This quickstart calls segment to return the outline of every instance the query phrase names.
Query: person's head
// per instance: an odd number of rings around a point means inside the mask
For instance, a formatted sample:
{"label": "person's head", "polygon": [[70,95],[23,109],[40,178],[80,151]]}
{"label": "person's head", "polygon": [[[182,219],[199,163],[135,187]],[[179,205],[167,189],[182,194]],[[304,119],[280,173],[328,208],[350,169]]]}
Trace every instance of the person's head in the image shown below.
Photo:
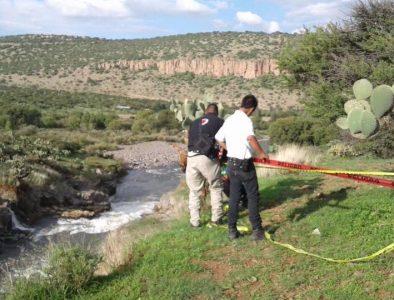
{"label": "person's head", "polygon": [[247,95],[242,99],[241,106],[241,110],[245,112],[248,116],[252,115],[255,110],[256,110],[258,103],[258,102],[257,98],[253,95],[249,94],[251,95]]}
{"label": "person's head", "polygon": [[218,106],[216,103],[210,103],[207,107],[205,111],[205,114],[212,113],[216,115],[217,117],[219,113]]}

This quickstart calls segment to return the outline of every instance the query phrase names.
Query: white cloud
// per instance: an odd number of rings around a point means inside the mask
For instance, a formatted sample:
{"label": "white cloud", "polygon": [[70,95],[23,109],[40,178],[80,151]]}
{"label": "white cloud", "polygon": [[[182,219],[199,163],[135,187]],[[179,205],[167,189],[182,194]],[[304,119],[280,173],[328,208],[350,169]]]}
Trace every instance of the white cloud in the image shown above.
{"label": "white cloud", "polygon": [[311,4],[299,9],[288,12],[287,15],[289,17],[303,17],[303,18],[312,16],[315,17],[323,17],[334,16],[340,14],[340,13],[337,2],[332,2],[328,3],[321,3]]}
{"label": "white cloud", "polygon": [[217,30],[225,30],[223,29],[227,28],[228,24],[224,21],[219,19],[214,19],[212,25],[213,23],[213,27]]}
{"label": "white cloud", "polygon": [[212,4],[216,9],[221,10],[228,9],[229,7],[228,3],[225,1],[215,1],[213,2],[212,3]]}
{"label": "white cloud", "polygon": [[263,24],[263,19],[258,15],[248,11],[244,12],[238,11],[236,14],[237,21],[242,24],[250,25],[254,26],[258,26]]}
{"label": "white cloud", "polygon": [[278,22],[274,21],[267,21],[262,18],[258,15],[249,11],[245,12],[238,11],[236,14],[236,18],[240,25],[240,26],[245,25],[259,28],[269,33],[275,32],[280,30],[280,26]]}
{"label": "white cloud", "polygon": [[71,17],[106,17],[113,18],[126,17],[130,16],[130,12],[126,5],[125,0],[66,0],[68,1],[60,0],[46,0],[48,6],[53,8],[64,16]]}
{"label": "white cloud", "polygon": [[304,34],[306,31],[307,30],[303,27],[299,27],[301,28],[297,28],[290,33],[294,33],[293,34],[295,33],[300,34]]}
{"label": "white cloud", "polygon": [[280,27],[279,23],[275,21],[271,21],[270,23],[269,21],[267,32],[271,33],[273,32],[280,31]]}
{"label": "white cloud", "polygon": [[215,12],[215,10],[195,0],[176,0],[176,9],[180,12],[190,13],[195,14],[211,14]]}

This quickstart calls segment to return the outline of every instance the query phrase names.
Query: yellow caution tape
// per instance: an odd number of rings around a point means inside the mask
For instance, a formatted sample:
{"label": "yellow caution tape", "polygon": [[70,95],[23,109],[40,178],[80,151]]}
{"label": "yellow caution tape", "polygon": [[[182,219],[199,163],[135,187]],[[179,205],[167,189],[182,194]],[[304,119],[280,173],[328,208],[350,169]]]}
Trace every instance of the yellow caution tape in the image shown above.
{"label": "yellow caution tape", "polygon": [[[389,246],[385,247],[370,255],[359,258],[349,259],[337,259],[329,258],[319,255],[311,253],[299,248],[297,248],[289,244],[278,242],[273,240],[271,236],[268,232],[265,232],[265,236],[268,241],[274,244],[288,249],[294,252],[310,256],[334,263],[347,263],[364,262],[369,261],[381,255],[394,251],[394,243],[390,244]],[[237,225],[238,231],[242,233],[247,233],[251,231],[247,226]],[[226,228],[224,225],[207,224],[207,227],[210,228],[217,227]]]}
{"label": "yellow caution tape", "polygon": [[386,172],[366,171],[355,171],[335,170],[314,170],[296,169],[284,167],[267,166],[259,165],[254,165],[258,168],[265,168],[282,170],[286,170],[300,172],[322,173],[329,174],[339,174],[360,175],[364,175],[383,176],[394,176],[394,172]]}
{"label": "yellow caution tape", "polygon": [[[243,234],[248,233],[250,232],[249,228],[246,226],[241,225],[237,225],[237,230],[241,233]],[[213,223],[208,223],[206,226],[206,227],[211,228],[218,227],[222,228],[226,228],[226,226],[224,225],[217,225]]]}
{"label": "yellow caution tape", "polygon": [[369,261],[383,254],[389,253],[390,252],[394,250],[394,243],[393,243],[386,247],[370,255],[364,257],[352,259],[336,259],[324,257],[316,254],[311,253],[299,248],[297,248],[289,244],[282,243],[272,240],[271,235],[267,232],[265,232],[265,236],[267,240],[274,244],[288,249],[297,253],[298,253],[318,258],[327,261],[335,263],[345,263],[364,262]]}

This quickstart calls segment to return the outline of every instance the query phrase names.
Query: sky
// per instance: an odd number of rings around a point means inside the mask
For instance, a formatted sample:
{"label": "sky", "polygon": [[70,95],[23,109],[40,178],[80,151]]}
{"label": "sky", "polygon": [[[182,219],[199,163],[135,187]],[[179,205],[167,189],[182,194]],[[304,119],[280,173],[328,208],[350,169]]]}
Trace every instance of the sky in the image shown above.
{"label": "sky", "polygon": [[236,0],[137,0],[0,0],[0,36],[23,34],[59,34],[85,36],[113,39],[126,39],[145,38],[188,33],[222,31],[263,31],[269,33],[277,31],[292,33],[302,31],[304,27],[311,29],[315,26],[324,25],[331,21],[335,22],[348,16],[349,8],[354,0]]}

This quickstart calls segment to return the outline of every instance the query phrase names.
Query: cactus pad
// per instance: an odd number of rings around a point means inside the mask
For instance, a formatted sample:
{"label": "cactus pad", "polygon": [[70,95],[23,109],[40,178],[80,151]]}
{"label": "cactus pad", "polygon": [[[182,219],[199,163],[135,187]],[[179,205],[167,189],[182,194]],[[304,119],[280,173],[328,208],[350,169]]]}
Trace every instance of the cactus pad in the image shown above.
{"label": "cactus pad", "polygon": [[348,123],[347,122],[347,118],[345,117],[341,117],[337,119],[336,124],[338,127],[344,130],[349,129]]}
{"label": "cactus pad", "polygon": [[190,125],[192,122],[190,118],[186,117],[184,121],[183,119],[182,126],[182,128],[185,129],[189,129]]}
{"label": "cactus pad", "polygon": [[364,136],[368,137],[370,136],[377,131],[379,123],[378,122],[375,116],[372,112],[368,111],[363,111],[361,117],[361,131]]}
{"label": "cactus pad", "polygon": [[366,79],[359,79],[361,80],[357,80],[353,85],[353,91],[355,96],[357,100],[364,100],[371,96],[373,88],[372,84]]}
{"label": "cactus pad", "polygon": [[353,108],[355,109],[351,110],[348,116],[347,121],[350,131],[350,132],[354,134],[362,132],[361,131],[361,117],[364,110],[363,110],[359,108]]}
{"label": "cactus pad", "polygon": [[184,121],[183,120],[183,118],[182,111],[180,110],[178,111],[177,111],[176,115],[176,119],[180,122]]}
{"label": "cactus pad", "polygon": [[391,87],[387,85],[380,85],[373,90],[371,98],[371,107],[373,112],[377,118],[381,118],[384,115],[393,107],[394,100],[394,95]]}
{"label": "cactus pad", "polygon": [[344,109],[347,114],[349,114],[352,109],[358,108],[364,110],[371,110],[370,103],[369,105],[368,101],[363,100],[359,100],[353,99],[355,100],[351,100],[347,101],[344,105]]}
{"label": "cactus pad", "polygon": [[352,136],[358,139],[366,139],[367,138],[364,134],[360,133],[355,134],[351,133]]}
{"label": "cactus pad", "polygon": [[197,118],[201,118],[204,114],[204,112],[200,110],[197,110],[195,116],[196,120]]}

